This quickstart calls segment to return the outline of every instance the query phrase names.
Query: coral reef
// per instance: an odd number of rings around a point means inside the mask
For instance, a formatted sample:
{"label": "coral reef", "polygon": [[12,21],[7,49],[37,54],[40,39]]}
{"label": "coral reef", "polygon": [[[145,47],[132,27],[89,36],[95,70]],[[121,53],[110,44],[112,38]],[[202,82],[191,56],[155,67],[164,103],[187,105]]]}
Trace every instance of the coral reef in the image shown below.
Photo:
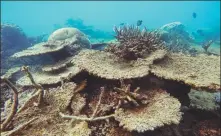
{"label": "coral reef", "polygon": [[19,26],[12,24],[3,23],[2,25],[1,23],[1,75],[4,74],[5,74],[6,70],[15,66],[18,65],[19,61],[15,61],[15,59],[10,58],[10,56],[17,52],[22,50],[26,48],[31,46],[31,44],[29,42],[27,37]]}
{"label": "coral reef", "polygon": [[149,32],[145,29],[141,31],[139,27],[137,27],[130,25],[132,26],[125,26],[117,28],[115,25],[114,30],[116,34],[116,38],[119,42],[119,44],[110,44],[105,50],[107,51],[115,54],[121,58],[123,58],[127,60],[135,60],[138,58],[143,58],[147,56],[153,52],[159,49],[162,49],[163,47],[163,42],[160,41],[155,32]]}
{"label": "coral reef", "polygon": [[194,55],[198,52],[196,51],[193,52],[193,48],[191,48],[191,46],[193,43],[193,39],[190,35],[185,29],[185,26],[180,22],[173,22],[168,24],[167,24],[163,26],[156,30],[157,31],[160,38],[162,40],[166,42],[166,44],[165,44],[168,51],[173,52],[174,52],[190,53]]}
{"label": "coral reef", "polygon": [[169,54],[168,57],[152,65],[150,71],[155,75],[162,78],[174,80],[179,81],[181,81],[195,88],[205,88],[206,90],[217,91],[215,90],[220,90],[220,57],[216,56],[210,56],[203,54],[199,55],[196,57],[180,54]]}
{"label": "coral reef", "polygon": [[204,110],[208,110],[210,111],[219,109],[220,107],[219,103],[216,102],[215,98],[215,94],[210,92],[203,91],[191,90],[189,94],[188,93],[190,100],[190,107],[193,108]]}

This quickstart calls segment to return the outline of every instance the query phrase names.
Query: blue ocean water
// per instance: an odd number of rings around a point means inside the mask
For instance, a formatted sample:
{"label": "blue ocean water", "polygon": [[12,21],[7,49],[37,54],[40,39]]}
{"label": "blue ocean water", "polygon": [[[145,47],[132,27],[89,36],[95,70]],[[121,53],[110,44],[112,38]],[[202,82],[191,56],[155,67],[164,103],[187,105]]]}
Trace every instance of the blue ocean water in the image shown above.
{"label": "blue ocean water", "polygon": [[[187,30],[191,32],[200,29],[209,29],[215,33],[220,34],[220,1],[44,1],[2,1],[1,4],[1,23],[6,22],[13,23],[21,27],[26,34],[30,36],[37,36],[45,33],[49,33],[53,32],[56,26],[60,27],[64,24],[67,19],[72,18],[79,18],[83,20],[85,25],[90,25],[97,29],[105,31],[112,31],[113,26],[122,23],[136,24],[136,20],[143,20],[143,24],[149,28],[157,28],[165,24],[170,23],[175,21],[179,21],[185,25]],[[194,19],[192,15],[194,11],[198,15]]]}

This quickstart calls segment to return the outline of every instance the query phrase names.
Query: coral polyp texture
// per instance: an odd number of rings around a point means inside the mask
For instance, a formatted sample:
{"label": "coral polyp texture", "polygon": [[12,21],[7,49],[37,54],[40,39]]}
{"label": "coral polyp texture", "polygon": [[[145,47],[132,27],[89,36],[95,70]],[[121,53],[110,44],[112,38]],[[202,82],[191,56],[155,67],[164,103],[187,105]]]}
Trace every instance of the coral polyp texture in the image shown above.
{"label": "coral polyp texture", "polygon": [[120,126],[121,126],[130,131],[144,132],[149,130],[153,130],[156,128],[164,126],[164,125],[179,124],[180,120],[181,120],[182,114],[180,111],[180,107],[181,105],[179,101],[175,98],[171,96],[167,93],[162,90],[154,90],[149,92],[149,96],[151,96],[148,101],[150,102],[146,105],[141,107],[129,109],[117,109],[115,112],[115,119],[120,122]]}
{"label": "coral polyp texture", "polygon": [[163,48],[163,43],[159,38],[155,32],[149,32],[145,29],[144,28],[141,32],[140,28],[132,25],[130,26],[125,26],[117,28],[115,25],[114,30],[116,34],[116,38],[119,42],[119,44],[110,44],[106,49],[106,51],[110,52],[115,54],[121,58],[123,58],[127,60],[135,60],[138,58],[143,58],[149,55],[150,53]]}
{"label": "coral polyp texture", "polygon": [[90,48],[90,43],[87,37],[79,30],[75,28],[61,28],[52,33],[49,37],[47,42],[45,42],[39,43],[27,49],[20,52],[15,53],[15,54],[11,56],[17,58],[22,57],[33,56],[55,52],[59,51],[63,49],[70,53],[70,51],[74,51],[73,52],[80,49],[81,48]]}
{"label": "coral polyp texture", "polygon": [[165,79],[169,79],[179,81],[181,81],[195,88],[200,88],[208,90],[215,91],[220,90],[220,57],[218,56],[212,56],[214,55],[209,56],[205,54],[201,54],[196,57],[188,56],[189,55],[177,54],[173,53],[161,61],[159,61],[151,66],[151,73],[155,74],[156,76],[161,77]]}
{"label": "coral polyp texture", "polygon": [[94,75],[102,78],[111,79],[124,79],[137,78],[145,76],[149,74],[149,67],[153,62],[155,60],[163,58],[166,54],[166,51],[162,50],[158,50],[149,54],[149,56],[145,58],[132,61],[128,62],[123,60],[117,56],[113,54],[106,52],[102,51],[90,50],[82,50],[79,54],[75,56],[72,62],[77,66],[80,68],[85,70]]}

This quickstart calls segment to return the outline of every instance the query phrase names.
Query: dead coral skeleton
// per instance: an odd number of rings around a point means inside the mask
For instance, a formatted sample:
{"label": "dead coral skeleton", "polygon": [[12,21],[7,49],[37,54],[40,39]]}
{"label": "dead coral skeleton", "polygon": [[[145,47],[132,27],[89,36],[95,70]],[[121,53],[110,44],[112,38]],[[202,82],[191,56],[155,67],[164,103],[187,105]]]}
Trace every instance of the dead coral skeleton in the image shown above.
{"label": "dead coral skeleton", "polygon": [[36,83],[30,71],[29,72],[29,67],[27,66],[22,66],[21,71],[24,71],[27,75],[27,76],[31,81],[33,85],[38,91],[39,96],[38,97],[38,103],[34,104],[37,106],[40,106],[44,103],[43,100],[44,102],[43,98],[44,94],[44,90],[42,86],[41,85]]}
{"label": "dead coral skeleton", "polygon": [[108,115],[106,116],[96,117],[98,111],[101,104],[101,100],[104,93],[104,87],[101,87],[101,94],[100,94],[98,102],[94,111],[93,112],[92,116],[90,118],[86,117],[74,116],[64,115],[64,114],[60,112],[59,115],[63,118],[68,118],[73,120],[74,118],[74,120],[89,121],[96,121],[108,119],[115,116],[113,115],[115,114]]}
{"label": "dead coral skeleton", "polygon": [[115,54],[121,58],[123,58],[127,60],[135,60],[138,58],[142,58],[148,55],[152,52],[156,51],[158,49],[162,49],[164,44],[159,38],[157,34],[157,32],[148,32],[146,28],[144,28],[141,32],[140,28],[132,25],[130,26],[125,26],[117,28],[115,25],[114,30],[114,31],[116,34],[116,36],[115,36],[119,42],[119,44],[110,44],[105,50],[107,51]]}
{"label": "dead coral skeleton", "polygon": [[119,100],[118,104],[115,108],[117,109],[121,107],[123,103],[124,104],[125,104],[129,102],[133,103],[135,106],[139,106],[141,104],[147,104],[147,100],[146,102],[147,96],[143,94],[142,95],[137,92],[141,89],[138,86],[132,93],[131,88],[131,84],[125,85],[124,81],[123,80],[119,81],[121,82],[121,88],[119,88],[115,87],[114,90],[116,90],[119,95]]}
{"label": "dead coral skeleton", "polygon": [[1,125],[1,131],[3,131],[7,130],[8,126],[11,122],[13,118],[17,112],[18,104],[18,92],[19,92],[17,88],[6,78],[3,77],[1,80],[3,80],[13,91],[13,95],[14,99],[10,114],[7,116],[6,120],[4,120],[4,121]]}

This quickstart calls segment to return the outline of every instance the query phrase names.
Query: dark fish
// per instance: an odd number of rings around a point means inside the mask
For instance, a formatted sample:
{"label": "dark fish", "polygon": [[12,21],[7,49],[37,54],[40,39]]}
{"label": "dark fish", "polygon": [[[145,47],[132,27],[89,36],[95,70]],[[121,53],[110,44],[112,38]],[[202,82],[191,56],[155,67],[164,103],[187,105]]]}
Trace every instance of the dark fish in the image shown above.
{"label": "dark fish", "polygon": [[194,11],[192,14],[193,18],[196,18],[197,16],[197,15]]}
{"label": "dark fish", "polygon": [[138,20],[137,22],[137,26],[143,25],[142,24],[142,20]]}
{"label": "dark fish", "polygon": [[197,32],[200,36],[204,36],[204,34],[203,30],[199,29],[198,28]]}
{"label": "dark fish", "polygon": [[124,23],[120,23],[121,26],[126,24]]}

